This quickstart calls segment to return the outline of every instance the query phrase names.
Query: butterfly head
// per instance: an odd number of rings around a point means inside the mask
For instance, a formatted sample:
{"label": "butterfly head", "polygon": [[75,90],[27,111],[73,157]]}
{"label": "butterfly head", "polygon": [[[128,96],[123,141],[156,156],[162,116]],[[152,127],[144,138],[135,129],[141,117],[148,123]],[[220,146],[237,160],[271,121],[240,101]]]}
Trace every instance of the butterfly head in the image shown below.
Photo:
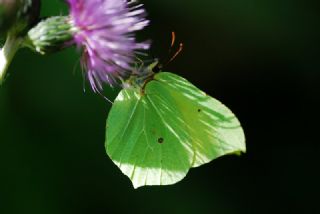
{"label": "butterfly head", "polygon": [[[155,74],[160,72],[170,63],[182,52],[183,48],[183,43],[179,43],[179,44],[178,48],[175,48],[175,44],[176,38],[175,32],[172,32],[172,38],[171,45],[169,51],[168,57],[164,58],[164,60],[156,59],[158,58],[151,60],[143,60],[139,58],[137,58],[134,68],[132,71],[130,78],[127,80],[125,85],[143,87],[143,85],[147,82],[153,79],[153,77]],[[175,49],[174,53],[171,51]]]}
{"label": "butterfly head", "polygon": [[[169,51],[168,57],[164,58],[164,60],[156,59],[153,60],[149,65],[145,67],[146,70],[150,72],[156,73],[160,72],[179,55],[182,51],[184,46],[183,43],[179,43],[179,45],[176,49],[176,37],[175,32],[172,32],[172,36],[171,45]],[[174,49],[174,53],[173,51]]]}

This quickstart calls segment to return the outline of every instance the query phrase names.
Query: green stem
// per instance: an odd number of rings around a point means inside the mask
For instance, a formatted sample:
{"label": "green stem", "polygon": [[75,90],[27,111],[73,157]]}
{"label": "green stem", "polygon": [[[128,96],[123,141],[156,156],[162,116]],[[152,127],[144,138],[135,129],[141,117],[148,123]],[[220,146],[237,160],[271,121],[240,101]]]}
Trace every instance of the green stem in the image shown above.
{"label": "green stem", "polygon": [[2,49],[0,49],[0,85],[3,83],[5,75],[10,64],[15,54],[19,48],[21,43],[22,43],[22,39],[20,38],[18,38],[8,35],[7,39]]}

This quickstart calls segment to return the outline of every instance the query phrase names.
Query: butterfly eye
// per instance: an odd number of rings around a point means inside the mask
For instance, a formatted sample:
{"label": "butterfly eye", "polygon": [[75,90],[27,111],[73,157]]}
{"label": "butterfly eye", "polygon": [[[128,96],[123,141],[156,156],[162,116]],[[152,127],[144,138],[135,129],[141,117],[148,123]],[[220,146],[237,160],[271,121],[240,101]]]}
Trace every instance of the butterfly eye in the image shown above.
{"label": "butterfly eye", "polygon": [[159,61],[152,69],[153,72],[156,73],[157,73],[161,71],[163,67],[161,63]]}

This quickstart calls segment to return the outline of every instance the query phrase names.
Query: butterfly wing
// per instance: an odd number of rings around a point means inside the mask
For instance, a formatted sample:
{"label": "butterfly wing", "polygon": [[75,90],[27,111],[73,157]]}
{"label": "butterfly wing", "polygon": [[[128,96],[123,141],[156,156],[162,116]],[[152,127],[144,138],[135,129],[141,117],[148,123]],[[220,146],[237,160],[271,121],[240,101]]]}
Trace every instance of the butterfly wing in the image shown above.
{"label": "butterfly wing", "polygon": [[177,75],[170,73],[164,72],[159,74],[154,78],[159,81],[175,99],[175,103],[169,103],[173,106],[176,105],[179,110],[183,115],[183,119],[189,134],[187,138],[192,142],[194,151],[195,152],[192,167],[197,167],[223,155],[241,152],[245,152],[246,150],[244,133],[239,121],[233,113],[224,105],[222,103],[206,94],[185,79]]}
{"label": "butterfly wing", "polygon": [[184,178],[190,168],[199,166],[225,154],[229,154],[245,150],[244,135],[239,122],[229,109],[218,101],[205,94],[183,78],[171,73],[162,72],[155,75],[154,79],[147,84],[143,94],[141,89],[130,88],[122,90],[115,101],[109,114],[107,124],[106,147],[107,153],[114,162],[131,180],[135,188],[146,185],[166,185],[175,183]]}
{"label": "butterfly wing", "polygon": [[[173,131],[183,125],[181,121],[174,124],[167,118],[172,118],[176,117],[175,112],[165,113],[167,108],[163,108],[159,105],[165,105],[152,96],[146,95],[142,96],[140,90],[126,89],[121,91],[113,105],[108,117],[107,126],[106,147],[108,155],[121,170],[126,175],[131,179],[135,188],[146,185],[162,185],[171,184],[176,182],[184,177],[191,166],[193,154],[192,145],[188,142],[181,142],[179,133],[173,134]],[[148,94],[148,87],[146,91]]]}

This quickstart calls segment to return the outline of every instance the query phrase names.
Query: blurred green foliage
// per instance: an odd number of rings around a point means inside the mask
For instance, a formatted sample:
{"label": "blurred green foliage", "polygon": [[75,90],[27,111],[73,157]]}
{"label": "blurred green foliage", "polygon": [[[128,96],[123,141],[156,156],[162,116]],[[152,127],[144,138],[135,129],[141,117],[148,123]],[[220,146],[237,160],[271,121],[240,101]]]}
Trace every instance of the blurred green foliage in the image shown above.
{"label": "blurred green foliage", "polygon": [[[9,75],[4,85],[0,87],[0,213],[48,214],[139,213],[215,213],[223,214],[258,213],[317,213],[317,196],[319,190],[318,130],[320,81],[319,46],[319,5],[316,1],[280,0],[224,0],[176,1],[163,0],[159,1],[144,1],[152,22],[150,27],[140,35],[141,39],[151,38],[154,44],[149,54],[158,57],[167,57],[170,43],[170,31],[176,31],[178,40],[185,43],[185,51],[165,69],[178,73],[231,108],[243,124],[248,140],[248,153],[241,157],[225,157],[203,167],[193,170],[184,181],[174,186],[133,189],[129,181],[105,154],[104,145],[105,122],[110,106],[104,99],[93,93],[87,85],[84,93],[83,80],[79,66],[79,55],[75,48],[48,56],[39,56],[27,50],[20,50],[9,69]],[[66,14],[68,8],[61,0],[45,0],[42,7],[42,16]],[[106,89],[105,95],[112,99],[116,96],[117,89]]]}

